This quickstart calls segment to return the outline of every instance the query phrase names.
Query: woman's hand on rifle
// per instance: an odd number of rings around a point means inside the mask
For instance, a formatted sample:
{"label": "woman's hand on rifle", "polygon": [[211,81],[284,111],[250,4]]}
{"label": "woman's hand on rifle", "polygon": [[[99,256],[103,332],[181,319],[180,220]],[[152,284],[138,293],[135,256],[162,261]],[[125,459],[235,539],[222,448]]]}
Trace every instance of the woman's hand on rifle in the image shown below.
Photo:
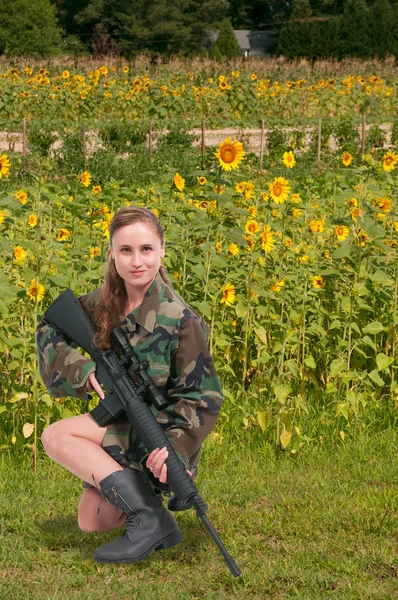
{"label": "woman's hand on rifle", "polygon": [[93,392],[93,391],[97,392],[97,393],[102,400],[105,396],[103,391],[99,383],[96,378],[95,373],[91,373],[88,378],[86,384],[86,388],[88,392]]}
{"label": "woman's hand on rifle", "polygon": [[[161,449],[157,448],[152,451],[147,458],[146,465],[157,479],[162,483],[167,483],[167,466],[165,462],[168,456],[168,452],[165,447]],[[187,469],[188,476],[192,476],[192,473]]]}

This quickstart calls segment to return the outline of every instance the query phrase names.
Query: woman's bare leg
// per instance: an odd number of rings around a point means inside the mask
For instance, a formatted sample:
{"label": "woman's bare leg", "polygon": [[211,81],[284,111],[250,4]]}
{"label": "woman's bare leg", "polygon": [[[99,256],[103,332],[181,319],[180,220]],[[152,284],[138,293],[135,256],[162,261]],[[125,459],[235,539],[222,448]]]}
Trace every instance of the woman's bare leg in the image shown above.
{"label": "woman's bare leg", "polygon": [[[95,482],[97,486],[105,478],[116,471],[124,469],[101,446],[106,431],[106,427],[100,427],[90,415],[86,414],[64,419],[54,423],[45,429],[42,435],[42,442],[49,457],[63,466],[78,477],[89,483]],[[94,488],[85,488],[80,501],[78,515],[79,527],[84,531],[108,531],[124,524],[125,517],[121,511],[112,507],[106,500],[102,498],[100,492]]]}
{"label": "woman's bare leg", "polygon": [[95,481],[97,485],[110,474],[123,469],[101,446],[106,431],[106,427],[100,427],[89,414],[85,414],[61,420],[52,424],[43,431],[42,440],[45,449],[50,458],[62,465],[69,471],[88,483]]}
{"label": "woman's bare leg", "polygon": [[122,511],[111,506],[101,495],[97,489],[93,488],[84,488],[79,504],[78,515],[78,521],[80,529],[87,532],[105,532],[121,526],[125,521],[125,516]]}

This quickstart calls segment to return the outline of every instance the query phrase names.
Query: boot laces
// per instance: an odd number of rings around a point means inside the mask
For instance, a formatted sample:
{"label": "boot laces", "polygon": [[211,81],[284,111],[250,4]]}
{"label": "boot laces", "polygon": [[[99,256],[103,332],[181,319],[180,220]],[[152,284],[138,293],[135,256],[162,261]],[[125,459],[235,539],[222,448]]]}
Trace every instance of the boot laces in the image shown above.
{"label": "boot laces", "polygon": [[124,513],[126,517],[125,526],[126,531],[133,532],[140,524],[140,520],[137,514],[134,510],[121,494],[118,491],[114,486],[108,494],[104,494],[109,503],[115,507],[120,509]]}

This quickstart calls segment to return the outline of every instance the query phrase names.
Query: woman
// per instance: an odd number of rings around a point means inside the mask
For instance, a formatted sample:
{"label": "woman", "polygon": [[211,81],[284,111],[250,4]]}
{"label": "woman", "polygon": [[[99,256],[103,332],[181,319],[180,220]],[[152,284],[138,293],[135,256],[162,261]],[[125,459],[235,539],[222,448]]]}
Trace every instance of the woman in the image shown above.
{"label": "woman", "polygon": [[[192,475],[196,475],[203,440],[213,427],[222,404],[222,390],[207,345],[208,327],[189,305],[172,289],[161,263],[165,251],[163,229],[157,217],[147,208],[127,207],[119,210],[110,223],[110,243],[103,286],[80,299],[96,329],[94,343],[101,348],[111,347],[111,330],[119,326],[125,331],[138,359],[148,361],[148,374],[165,395],[170,405],[156,416],[171,444]],[[101,562],[137,562],[144,559],[152,550],[170,547],[182,540],[175,518],[162,506],[161,498],[141,470],[146,466],[160,483],[167,483],[166,448],[155,449],[149,455],[125,418],[101,428],[88,413],[56,422],[43,431],[42,441],[48,455],[85,482],[78,513],[79,527],[85,531],[108,531],[125,523],[124,534],[96,550],[93,558]],[[88,392],[95,390],[102,399],[104,395],[95,375],[95,363],[84,356],[43,319],[38,328],[36,337],[40,372],[47,389],[55,398],[69,395],[82,399],[89,399]],[[173,496],[169,502],[169,510],[183,510],[188,507]],[[102,496],[108,499],[108,503],[101,503]]]}

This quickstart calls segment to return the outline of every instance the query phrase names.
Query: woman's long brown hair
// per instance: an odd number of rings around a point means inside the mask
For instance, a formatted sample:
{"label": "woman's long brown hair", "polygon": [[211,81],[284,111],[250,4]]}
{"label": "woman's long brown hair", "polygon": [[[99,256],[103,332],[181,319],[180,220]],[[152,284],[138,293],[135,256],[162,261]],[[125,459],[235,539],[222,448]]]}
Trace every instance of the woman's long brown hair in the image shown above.
{"label": "woman's long brown hair", "polygon": [[[90,315],[97,332],[94,338],[94,343],[97,347],[106,348],[111,347],[111,331],[120,325],[120,318],[124,313],[127,297],[127,293],[123,279],[117,273],[114,260],[111,255],[111,247],[107,253],[104,282],[98,291],[94,306],[90,309]],[[148,209],[134,206],[129,206],[118,210],[111,221],[109,229],[111,246],[114,234],[118,229],[137,222],[142,223],[158,235],[163,247],[164,244],[164,233],[162,225],[154,213]],[[165,270],[161,265],[160,273],[166,284],[171,285]]]}

